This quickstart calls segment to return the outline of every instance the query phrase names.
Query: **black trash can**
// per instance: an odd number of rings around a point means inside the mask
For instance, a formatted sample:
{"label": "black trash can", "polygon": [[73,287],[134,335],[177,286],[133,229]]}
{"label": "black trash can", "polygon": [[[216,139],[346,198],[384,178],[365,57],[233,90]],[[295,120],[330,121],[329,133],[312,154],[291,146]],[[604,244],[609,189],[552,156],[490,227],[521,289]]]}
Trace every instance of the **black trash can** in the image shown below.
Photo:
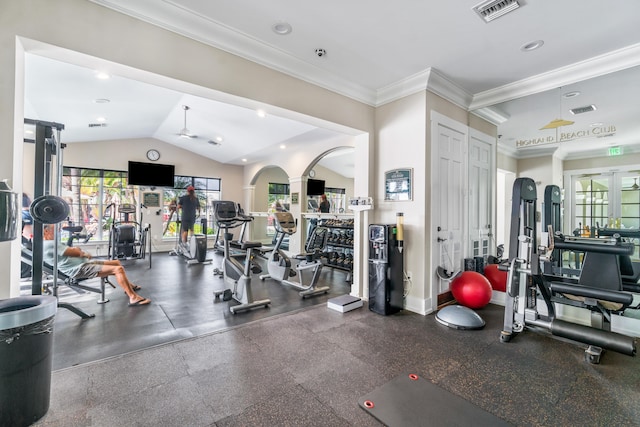
{"label": "black trash can", "polygon": [[52,361],[53,322],[57,308],[57,299],[52,296],[25,296],[10,299],[0,300],[0,426],[29,426],[44,416],[49,409]]}

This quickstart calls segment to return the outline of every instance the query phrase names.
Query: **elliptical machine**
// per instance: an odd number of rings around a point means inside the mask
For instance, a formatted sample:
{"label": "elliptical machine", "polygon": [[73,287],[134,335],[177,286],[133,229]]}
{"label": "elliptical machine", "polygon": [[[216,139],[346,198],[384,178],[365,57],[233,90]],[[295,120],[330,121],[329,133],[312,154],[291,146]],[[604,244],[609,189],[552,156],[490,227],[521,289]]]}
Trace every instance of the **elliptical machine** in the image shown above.
{"label": "elliptical machine", "polygon": [[185,259],[188,266],[196,264],[207,264],[212,262],[212,258],[207,258],[207,224],[206,219],[201,219],[202,229],[202,234],[197,234],[193,233],[189,237],[188,243],[182,243],[181,238],[180,227],[181,221],[176,221],[177,228],[175,249],[170,251],[168,255],[177,255]]}
{"label": "elliptical machine", "polygon": [[[254,301],[251,286],[252,249],[263,246],[260,242],[243,241],[240,249],[245,251],[244,264],[230,253],[230,243],[233,238],[232,229],[252,221],[253,217],[244,215],[238,212],[236,205],[233,201],[217,201],[214,206],[214,217],[219,228],[223,231],[224,245],[224,256],[221,269],[223,280],[226,286],[226,290],[213,292],[217,299],[222,293],[224,300],[234,299],[241,304],[229,307],[232,314],[242,311],[246,311],[261,306],[268,308],[271,299],[266,299]],[[216,269],[216,273],[220,270]]]}
{"label": "elliptical machine", "polygon": [[[291,260],[281,248],[282,243],[286,236],[294,235],[298,227],[291,212],[275,212],[273,216],[275,229],[278,234],[278,238],[275,246],[268,259],[267,265],[269,274],[260,276],[261,281],[270,278],[301,290],[300,294],[302,298],[329,292],[330,286],[316,287],[323,265],[320,259],[320,255],[326,244],[328,236],[328,229],[324,227],[316,227],[312,230],[305,246],[305,253],[295,257],[302,260],[293,271]],[[308,285],[303,283],[303,274],[307,271],[311,271],[311,279]],[[298,274],[299,283],[288,279]]]}

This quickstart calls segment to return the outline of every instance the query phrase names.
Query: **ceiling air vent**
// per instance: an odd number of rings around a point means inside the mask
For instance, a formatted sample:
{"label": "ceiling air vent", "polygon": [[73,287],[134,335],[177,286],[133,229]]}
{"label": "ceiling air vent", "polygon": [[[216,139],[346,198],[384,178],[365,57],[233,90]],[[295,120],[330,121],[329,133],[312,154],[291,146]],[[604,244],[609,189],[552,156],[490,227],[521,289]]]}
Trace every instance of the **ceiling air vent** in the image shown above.
{"label": "ceiling air vent", "polygon": [[88,126],[90,128],[102,127],[106,127],[107,125],[107,123],[89,123]]}
{"label": "ceiling air vent", "polygon": [[471,8],[487,23],[516,9],[520,7],[520,5],[517,0],[488,0],[490,1],[485,1]]}
{"label": "ceiling air vent", "polygon": [[592,104],[592,105],[581,107],[570,109],[569,111],[574,115],[590,112],[594,111],[596,110],[596,106]]}

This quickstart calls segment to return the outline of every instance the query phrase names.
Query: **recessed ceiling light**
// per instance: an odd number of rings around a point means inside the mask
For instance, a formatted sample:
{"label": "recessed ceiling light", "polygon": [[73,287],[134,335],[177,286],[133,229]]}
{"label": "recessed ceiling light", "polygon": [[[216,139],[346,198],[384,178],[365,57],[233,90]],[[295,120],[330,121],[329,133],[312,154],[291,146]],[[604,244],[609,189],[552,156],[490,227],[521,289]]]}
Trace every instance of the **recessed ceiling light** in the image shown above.
{"label": "recessed ceiling light", "polygon": [[590,127],[599,127],[604,125],[604,123],[600,122],[596,122],[591,124],[590,123]]}
{"label": "recessed ceiling light", "polygon": [[279,22],[277,23],[272,25],[272,30],[277,34],[282,35],[286,35],[292,32],[292,28],[290,24],[285,22]]}
{"label": "recessed ceiling light", "polygon": [[579,91],[573,91],[562,94],[562,97],[567,99],[579,96],[582,93]]}
{"label": "recessed ceiling light", "polygon": [[108,73],[104,72],[97,72],[96,74],[96,78],[101,79],[109,79],[111,77]]}
{"label": "recessed ceiling light", "polygon": [[102,99],[96,99],[92,102],[99,104],[110,103],[110,100],[105,98],[100,98]]}
{"label": "recessed ceiling light", "polygon": [[256,114],[261,118],[267,117],[266,116],[266,112],[263,110],[260,109],[256,111]]}
{"label": "recessed ceiling light", "polygon": [[240,160],[242,160],[242,162],[247,162],[247,160],[248,159],[244,158]]}
{"label": "recessed ceiling light", "polygon": [[281,144],[280,147],[282,149],[286,149],[286,145],[285,144]]}
{"label": "recessed ceiling light", "polygon": [[224,141],[222,140],[224,140],[222,136],[217,136],[216,135],[215,140],[220,143]]}
{"label": "recessed ceiling light", "polygon": [[521,46],[521,50],[525,52],[536,50],[544,45],[544,41],[542,40],[537,40],[525,44]]}
{"label": "recessed ceiling light", "polygon": [[106,120],[106,118],[104,117],[99,117],[95,120],[98,122],[105,122]]}

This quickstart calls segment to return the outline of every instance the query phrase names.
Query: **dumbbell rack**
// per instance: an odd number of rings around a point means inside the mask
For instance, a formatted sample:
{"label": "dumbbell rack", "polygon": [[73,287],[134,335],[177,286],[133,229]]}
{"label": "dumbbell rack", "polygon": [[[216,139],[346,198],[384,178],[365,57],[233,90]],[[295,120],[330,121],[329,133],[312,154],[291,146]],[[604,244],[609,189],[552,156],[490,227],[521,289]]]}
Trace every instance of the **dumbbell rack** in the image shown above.
{"label": "dumbbell rack", "polygon": [[353,239],[354,235],[353,226],[353,219],[323,219],[319,225],[329,229],[329,235],[325,250],[322,255],[324,264],[328,267],[349,272],[347,281],[351,281],[353,266]]}

